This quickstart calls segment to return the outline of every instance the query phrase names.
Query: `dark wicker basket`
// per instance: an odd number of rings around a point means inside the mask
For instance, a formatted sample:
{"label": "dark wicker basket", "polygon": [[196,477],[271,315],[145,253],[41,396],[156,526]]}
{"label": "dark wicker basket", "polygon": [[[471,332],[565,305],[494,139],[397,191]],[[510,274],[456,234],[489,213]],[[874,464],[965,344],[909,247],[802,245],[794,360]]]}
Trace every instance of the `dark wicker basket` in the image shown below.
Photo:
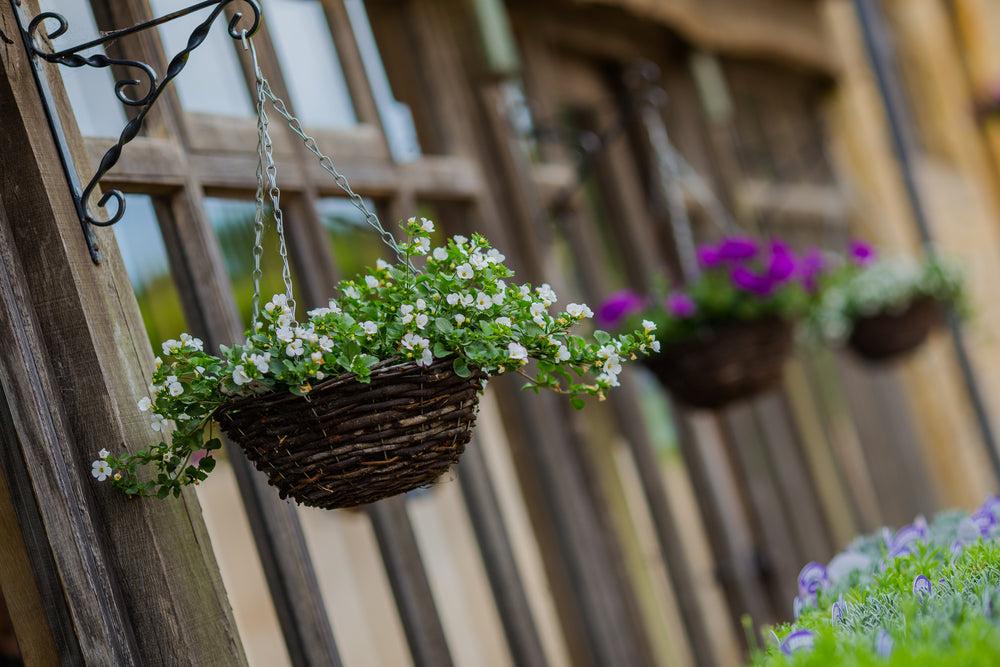
{"label": "dark wicker basket", "polygon": [[774,387],[780,382],[784,363],[792,348],[792,323],[775,318],[767,318],[761,320],[733,323],[713,329],[701,337],[664,346],[662,353],[645,358],[646,364],[679,402],[693,407],[716,409]]}
{"label": "dark wicker basket", "polygon": [[242,448],[258,469],[267,474],[282,498],[290,496],[303,505],[331,509],[361,505],[430,484],[458,460],[470,438],[478,406],[482,375],[476,371],[469,378],[459,377],[452,368],[452,357],[422,368],[410,361],[390,360],[374,365],[370,384],[359,383],[351,373],[318,382],[306,398],[284,392],[237,399],[216,412],[216,419],[225,433]]}
{"label": "dark wicker basket", "polygon": [[927,338],[932,328],[944,322],[944,314],[941,304],[936,300],[925,296],[910,303],[908,307],[897,312],[885,311],[856,320],[848,341],[850,348],[862,358],[872,361],[888,361],[917,347]]}

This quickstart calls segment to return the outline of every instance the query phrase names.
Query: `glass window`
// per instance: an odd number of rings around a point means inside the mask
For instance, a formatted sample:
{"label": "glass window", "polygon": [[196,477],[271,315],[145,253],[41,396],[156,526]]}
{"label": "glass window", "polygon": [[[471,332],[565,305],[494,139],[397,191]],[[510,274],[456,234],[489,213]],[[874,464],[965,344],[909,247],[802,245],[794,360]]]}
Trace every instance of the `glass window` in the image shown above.
{"label": "glass window", "polygon": [[[255,202],[235,199],[205,198],[205,210],[218,238],[224,261],[239,311],[245,324],[251,322],[253,285],[252,281],[255,207]],[[260,293],[262,306],[274,294],[286,292],[282,276],[282,263],[279,251],[279,242],[272,213],[267,209],[262,244]]]}
{"label": "glass window", "polygon": [[[86,67],[76,68],[60,67],[59,71],[81,133],[87,136],[118,137],[127,120],[123,109],[115,94],[114,79],[110,69]],[[61,14],[68,23],[68,31],[53,42],[53,49],[60,50],[95,39],[100,35],[89,3],[76,0],[40,0],[41,11]],[[102,47],[96,47],[80,53],[85,57],[105,53]],[[50,30],[55,30],[56,22],[50,18],[45,25]],[[130,88],[125,88],[125,93],[136,93]],[[136,78],[144,78],[141,73]]]}
{"label": "glass window", "polygon": [[[378,258],[384,258],[388,261],[395,261],[389,255],[392,251],[382,243],[379,233],[368,225],[363,214],[346,198],[329,197],[317,200],[317,208],[329,238],[337,266],[344,277],[353,277],[367,267],[373,267]],[[371,211],[375,211],[374,203],[366,199],[365,204]]]}
{"label": "glass window", "polygon": [[414,161],[422,155],[411,111],[409,107],[395,99],[371,28],[363,0],[345,0],[345,4],[379,114],[393,158],[398,162]]}
{"label": "glass window", "polygon": [[163,341],[177,337],[179,333],[188,331],[178,292],[171,276],[166,248],[162,236],[152,200],[149,196],[128,194],[126,198],[128,215],[121,223],[112,226],[117,243],[136,296],[146,329],[154,351],[158,351]]}
{"label": "glass window", "polygon": [[323,7],[316,0],[268,0],[264,7],[270,31],[297,117],[305,124],[323,127],[350,127],[357,124],[357,118]]}
{"label": "glass window", "polygon": [[[240,66],[234,40],[228,35],[228,24],[223,13],[216,19],[204,42],[191,53],[185,69],[171,84],[176,86],[183,107],[189,111],[210,114],[240,117],[255,115],[255,109]],[[209,16],[210,12],[206,9],[166,23],[158,27],[168,61],[185,48],[192,31]],[[186,0],[150,0],[150,6],[157,17],[185,8],[191,4]]]}

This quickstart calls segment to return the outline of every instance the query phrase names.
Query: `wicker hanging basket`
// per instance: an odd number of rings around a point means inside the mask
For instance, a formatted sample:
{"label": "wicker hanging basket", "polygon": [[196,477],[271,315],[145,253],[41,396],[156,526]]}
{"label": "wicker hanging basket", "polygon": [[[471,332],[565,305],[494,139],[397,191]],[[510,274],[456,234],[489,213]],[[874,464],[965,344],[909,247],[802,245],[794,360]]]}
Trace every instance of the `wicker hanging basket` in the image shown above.
{"label": "wicker hanging basket", "polygon": [[774,387],[780,382],[784,363],[792,349],[792,324],[776,317],[746,322],[736,322],[715,328],[701,337],[665,346],[661,353],[647,358],[644,362],[679,402],[697,408],[716,409]]}
{"label": "wicker hanging basket", "polygon": [[913,350],[927,338],[931,330],[944,322],[944,313],[940,302],[927,296],[912,301],[905,309],[897,311],[883,311],[871,316],[862,317],[856,320],[848,341],[849,347],[862,358],[871,361],[887,361]]}
{"label": "wicker hanging basket", "polygon": [[315,384],[307,398],[284,392],[237,399],[217,411],[216,419],[229,438],[240,445],[257,468],[268,475],[270,484],[277,487],[281,498],[291,497],[306,506],[330,509],[358,506],[430,484],[457,462],[472,434],[484,375],[475,370],[470,378],[459,377],[452,368],[452,358],[445,358],[421,368],[412,361],[388,360],[373,366],[370,384],[359,383],[351,372]]}

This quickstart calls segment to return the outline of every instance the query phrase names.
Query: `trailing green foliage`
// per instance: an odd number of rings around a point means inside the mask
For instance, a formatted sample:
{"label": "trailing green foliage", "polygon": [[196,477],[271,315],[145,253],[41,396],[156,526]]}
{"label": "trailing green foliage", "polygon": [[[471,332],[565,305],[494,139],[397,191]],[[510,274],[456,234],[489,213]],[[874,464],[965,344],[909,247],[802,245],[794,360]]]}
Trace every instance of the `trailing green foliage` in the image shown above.
{"label": "trailing green foliage", "polygon": [[921,519],[894,534],[887,530],[858,539],[825,567],[811,562],[800,574],[796,622],[764,630],[769,639],[767,650],[754,653],[752,663],[755,667],[952,665],[966,667],[1000,665],[1000,544],[996,539],[1000,530],[1000,499],[993,497],[971,515],[955,511],[941,514],[929,525]]}

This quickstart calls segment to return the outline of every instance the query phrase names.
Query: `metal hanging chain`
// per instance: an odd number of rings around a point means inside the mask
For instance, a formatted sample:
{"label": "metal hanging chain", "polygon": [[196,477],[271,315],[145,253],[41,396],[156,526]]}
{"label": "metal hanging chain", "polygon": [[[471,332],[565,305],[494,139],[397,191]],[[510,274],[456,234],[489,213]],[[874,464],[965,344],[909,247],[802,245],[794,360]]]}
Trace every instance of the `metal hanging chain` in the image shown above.
{"label": "metal hanging chain", "polygon": [[391,233],[384,229],[375,213],[368,209],[362,197],[353,191],[346,177],[337,170],[331,158],[321,152],[314,138],[305,133],[299,120],[289,112],[285,103],[274,94],[268,82],[261,72],[251,40],[250,45],[258,91],[258,101],[259,115],[263,115],[263,99],[269,99],[273,109],[286,120],[290,130],[302,139],[306,148],[318,158],[321,168],[333,176],[335,183],[349,198],[353,206],[364,215],[366,223],[379,234],[384,244],[392,249],[400,263],[408,265],[411,271],[418,272],[411,264]]}
{"label": "metal hanging chain", "polygon": [[244,48],[250,49],[256,80],[257,98],[258,162],[256,174],[257,178],[257,187],[255,199],[255,237],[253,249],[254,270],[253,268],[253,284],[252,321],[257,322],[259,313],[262,243],[264,224],[264,202],[265,188],[271,201],[273,215],[279,240],[279,252],[282,262],[282,276],[286,291],[287,302],[294,318],[295,304],[283,224],[283,216],[280,206],[280,191],[276,181],[276,167],[273,156],[273,147],[269,131],[269,121],[265,108],[265,80],[260,69],[255,47],[244,31],[243,36]]}

